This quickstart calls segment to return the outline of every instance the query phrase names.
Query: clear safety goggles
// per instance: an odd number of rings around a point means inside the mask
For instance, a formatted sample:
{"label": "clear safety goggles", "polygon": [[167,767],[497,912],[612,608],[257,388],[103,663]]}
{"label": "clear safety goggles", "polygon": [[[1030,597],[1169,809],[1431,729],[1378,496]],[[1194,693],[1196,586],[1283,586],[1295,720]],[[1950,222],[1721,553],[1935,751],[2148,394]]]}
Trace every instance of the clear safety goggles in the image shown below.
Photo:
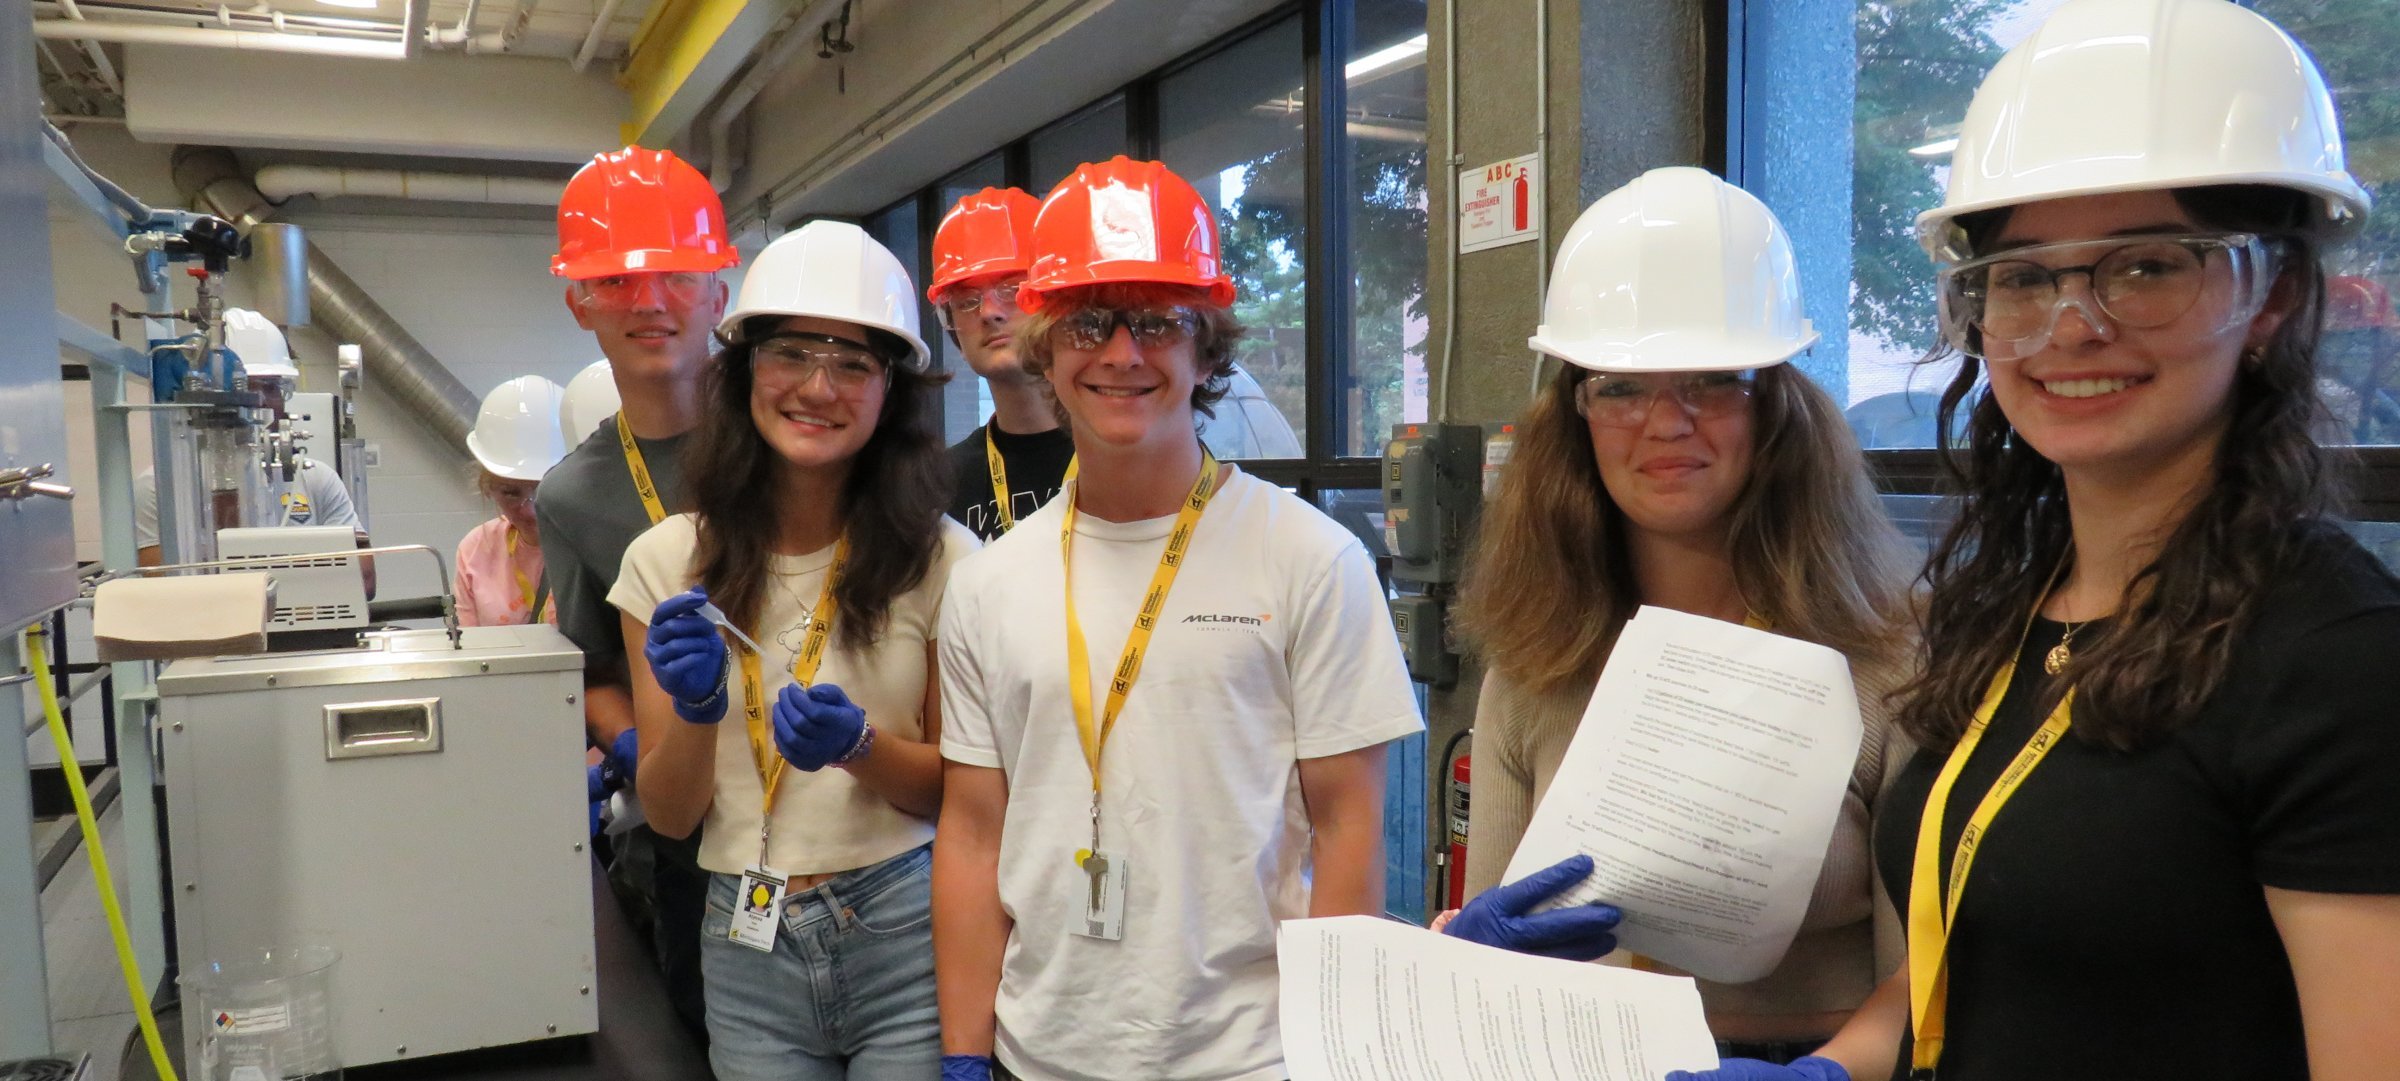
{"label": "clear safety goggles", "polygon": [[661,308],[685,308],[697,303],[716,282],[716,274],[709,272],[635,272],[579,280],[575,284],[578,305],[589,310],[630,310],[641,306],[645,300]]}
{"label": "clear safety goggles", "polygon": [[1067,347],[1088,351],[1098,350],[1114,337],[1117,327],[1122,326],[1128,330],[1135,345],[1144,350],[1171,348],[1192,340],[1199,330],[1199,314],[1189,307],[1173,306],[1125,310],[1100,308],[1082,308],[1060,319],[1050,330],[1052,348]]}
{"label": "clear safety goggles", "polygon": [[769,335],[750,344],[750,357],[756,383],[770,391],[783,391],[805,385],[823,372],[836,390],[846,394],[864,389],[886,370],[886,361],[872,349],[854,342],[822,334],[791,332]]}
{"label": "clear safety goggles", "polygon": [[1604,427],[1635,429],[1644,427],[1661,397],[1670,399],[1691,418],[1725,417],[1746,407],[1755,386],[1755,373],[1745,369],[1671,375],[1594,372],[1576,385],[1576,410],[1583,417]]}
{"label": "clear safety goggles", "polygon": [[[1941,330],[1947,343],[1971,357],[2011,360],[2037,352],[2049,342],[2063,313],[2072,308],[2104,340],[2112,339],[2118,326],[2142,329],[2161,327],[2184,317],[2209,297],[2217,322],[2208,332],[2221,331],[2257,315],[2276,276],[2276,245],[2250,233],[2180,233],[2108,238],[2021,247],[1943,267],[1937,274]],[[2080,288],[2067,284],[2080,277]]]}
{"label": "clear safety goggles", "polygon": [[1000,312],[1005,319],[1019,313],[1018,298],[1021,281],[1010,281],[1005,283],[955,287],[944,294],[936,308],[937,315],[945,330],[954,330],[957,324],[977,318],[987,310],[987,305],[997,305],[993,310]]}

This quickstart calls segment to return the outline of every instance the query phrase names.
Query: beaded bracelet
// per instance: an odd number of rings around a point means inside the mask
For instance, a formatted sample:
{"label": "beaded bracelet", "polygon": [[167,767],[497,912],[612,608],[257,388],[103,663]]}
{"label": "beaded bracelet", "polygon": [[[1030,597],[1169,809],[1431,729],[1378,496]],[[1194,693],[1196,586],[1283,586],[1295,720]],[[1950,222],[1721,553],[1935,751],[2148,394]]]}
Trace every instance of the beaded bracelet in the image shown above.
{"label": "beaded bracelet", "polygon": [[871,724],[862,724],[862,730],[854,744],[840,756],[834,759],[831,764],[838,766],[846,766],[866,756],[875,741],[877,729]]}

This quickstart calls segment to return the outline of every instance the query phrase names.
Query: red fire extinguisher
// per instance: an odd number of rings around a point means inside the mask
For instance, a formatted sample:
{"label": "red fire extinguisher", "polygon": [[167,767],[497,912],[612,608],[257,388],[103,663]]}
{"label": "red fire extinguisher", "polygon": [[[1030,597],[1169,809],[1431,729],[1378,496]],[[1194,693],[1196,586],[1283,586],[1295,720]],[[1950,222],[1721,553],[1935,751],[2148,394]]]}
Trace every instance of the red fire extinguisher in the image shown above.
{"label": "red fire extinguisher", "polygon": [[1459,910],[1465,902],[1465,881],[1469,820],[1469,790],[1470,756],[1461,754],[1452,767],[1452,782],[1447,811],[1449,818],[1449,836],[1448,873],[1446,908]]}
{"label": "red fire extinguisher", "polygon": [[1530,184],[1527,176],[1521,173],[1514,183],[1514,229],[1520,231],[1530,228]]}

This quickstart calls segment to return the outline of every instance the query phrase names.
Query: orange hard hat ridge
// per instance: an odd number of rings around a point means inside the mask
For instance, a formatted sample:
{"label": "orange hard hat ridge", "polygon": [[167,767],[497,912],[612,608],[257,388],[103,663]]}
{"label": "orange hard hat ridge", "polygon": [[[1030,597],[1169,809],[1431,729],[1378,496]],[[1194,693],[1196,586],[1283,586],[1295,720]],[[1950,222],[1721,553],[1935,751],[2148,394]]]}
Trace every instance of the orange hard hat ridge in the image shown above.
{"label": "orange hard hat ridge", "polygon": [[631,146],[597,155],[568,182],[558,208],[559,249],[550,264],[553,275],[579,280],[623,273],[715,271],[736,265],[739,258],[730,238],[721,201],[705,176],[671,152]]}
{"label": "orange hard hat ridge", "polygon": [[1039,309],[1043,293],[1073,287],[1118,283],[1149,283],[1191,286],[1208,290],[1210,303],[1229,308],[1237,295],[1234,283],[1223,269],[1215,214],[1192,185],[1160,163],[1118,156],[1102,163],[1082,165],[1043,199],[1033,230],[1033,259],[1018,302],[1027,311]]}
{"label": "orange hard hat ridge", "polygon": [[1030,268],[1033,226],[1041,201],[1017,188],[987,188],[961,198],[941,221],[932,243],[933,267],[926,298],[938,303],[940,295],[954,285],[973,279],[1025,273]]}

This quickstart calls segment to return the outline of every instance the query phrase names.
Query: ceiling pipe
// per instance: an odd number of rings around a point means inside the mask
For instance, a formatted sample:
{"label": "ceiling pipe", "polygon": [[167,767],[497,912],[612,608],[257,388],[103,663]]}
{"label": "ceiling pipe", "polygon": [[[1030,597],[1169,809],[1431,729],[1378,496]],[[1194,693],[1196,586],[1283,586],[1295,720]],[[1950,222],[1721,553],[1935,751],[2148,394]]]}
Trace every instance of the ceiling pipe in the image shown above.
{"label": "ceiling pipe", "polygon": [[[82,49],[104,85],[111,93],[123,97],[123,83],[97,40],[83,39]],[[59,7],[69,21],[86,22],[86,18],[74,0],[58,0]]]}
{"label": "ceiling pipe", "polygon": [[[370,376],[397,398],[403,409],[425,424],[447,447],[462,448],[480,404],[476,396],[312,242],[306,249],[307,285],[313,322],[338,341],[359,344]],[[247,229],[272,217],[275,207],[251,181],[243,177],[229,152],[215,148],[186,148],[178,151],[173,165],[177,187],[204,208]]]}
{"label": "ceiling pipe", "polygon": [[583,72],[594,57],[620,4],[620,0],[603,0],[581,45],[571,61],[571,69],[577,73]]}
{"label": "ceiling pipe", "polygon": [[739,169],[732,148],[731,129],[740,116],[778,74],[808,46],[826,24],[838,16],[844,0],[813,0],[765,52],[752,63],[742,79],[729,90],[712,113],[708,125],[710,183],[721,193],[730,191]]}
{"label": "ceiling pipe", "polygon": [[414,58],[423,46],[427,35],[430,0],[403,0],[403,30],[401,38],[402,59]]}
{"label": "ceiling pipe", "polygon": [[382,169],[283,164],[260,167],[254,179],[255,186],[268,199],[278,203],[295,196],[362,196],[472,203],[555,206],[563,195],[565,182],[538,178]]}
{"label": "ceiling pipe", "polygon": [[406,46],[401,42],[194,27],[158,26],[111,22],[41,20],[33,24],[38,38],[58,40],[81,40],[88,44],[102,42],[191,46],[386,59],[404,59]]}

